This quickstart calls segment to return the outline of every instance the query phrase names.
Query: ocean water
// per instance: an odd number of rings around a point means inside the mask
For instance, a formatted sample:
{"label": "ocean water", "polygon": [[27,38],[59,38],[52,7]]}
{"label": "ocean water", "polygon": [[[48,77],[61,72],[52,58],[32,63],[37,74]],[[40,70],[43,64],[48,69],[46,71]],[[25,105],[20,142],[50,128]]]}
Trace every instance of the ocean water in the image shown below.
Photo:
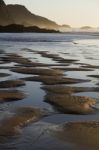
{"label": "ocean water", "polygon": [[[92,33],[82,34],[78,33],[72,34],[63,34],[59,33],[55,34],[27,33],[12,33],[14,34],[6,33],[0,34],[0,50],[3,50],[5,52],[4,54],[0,53],[0,56],[5,55],[8,53],[15,53],[27,58],[33,61],[38,62],[49,64],[55,64],[57,63],[49,58],[42,57],[38,54],[35,54],[31,51],[46,51],[52,54],[57,54],[63,58],[72,59],[78,59],[77,63],[73,63],[68,66],[71,67],[79,67],[86,64],[91,65],[95,65],[99,66],[99,36]],[[19,137],[12,140],[6,143],[0,145],[0,149],[3,150],[9,149],[14,150],[51,150],[55,149],[60,150],[73,150],[70,145],[59,140],[51,136],[45,132],[47,128],[54,128],[56,125],[71,121],[99,120],[99,114],[87,115],[72,115],[57,113],[59,114],[55,114],[42,119],[38,122],[34,124],[29,125],[29,126],[24,128],[22,133]],[[0,119],[1,119],[9,115],[9,112],[16,107],[23,106],[31,106],[43,109],[46,109],[52,112],[56,112],[51,105],[44,102],[44,96],[47,94],[41,88],[43,85],[39,82],[26,82],[26,86],[21,87],[16,89],[23,91],[27,96],[26,98],[20,101],[16,101],[8,103],[4,103],[0,104],[0,114],[1,112]],[[93,71],[72,71],[64,72],[64,76],[73,78],[86,79],[90,79],[90,81],[85,83],[75,84],[69,86],[86,87],[99,87],[99,78],[88,77],[87,75],[99,75],[99,69],[94,68]],[[18,79],[23,77],[32,76],[30,75],[25,75],[17,73],[12,72],[8,69],[0,69],[0,73],[8,73],[11,75],[7,77],[0,78],[0,82],[8,79]],[[76,95],[81,96],[87,96],[95,98],[99,98],[99,92],[85,92],[81,93],[77,93]],[[9,63],[7,64],[0,64],[0,66],[14,66],[16,63]],[[47,145],[51,145],[50,147]]]}

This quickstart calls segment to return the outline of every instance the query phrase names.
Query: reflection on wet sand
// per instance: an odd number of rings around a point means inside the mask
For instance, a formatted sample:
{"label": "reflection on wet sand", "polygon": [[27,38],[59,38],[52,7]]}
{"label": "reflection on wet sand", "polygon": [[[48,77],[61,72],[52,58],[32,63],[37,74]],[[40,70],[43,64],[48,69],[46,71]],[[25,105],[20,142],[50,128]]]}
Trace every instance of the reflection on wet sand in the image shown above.
{"label": "reflection on wet sand", "polygon": [[[91,56],[90,49],[85,49],[84,45],[78,44],[73,44],[71,43],[65,43],[63,50],[62,49],[53,51],[49,49],[50,46],[47,47],[47,50],[43,49],[37,50],[33,50],[33,45],[32,43],[29,49],[27,44],[26,48],[22,48],[22,45],[17,45],[18,52],[8,50],[6,54],[6,50],[0,50],[0,88],[0,110],[2,116],[0,122],[0,148],[3,150],[8,149],[16,149],[21,150],[30,149],[38,150],[42,149],[48,150],[52,149],[63,150],[99,150],[99,121],[82,121],[87,116],[85,120],[89,117],[90,118],[98,118],[99,112],[98,106],[99,104],[99,99],[97,95],[93,96],[93,92],[99,92],[99,89],[97,79],[99,78],[98,71],[99,67],[96,62],[98,59]],[[67,123],[63,124],[63,120],[66,121],[68,114],[69,120]],[[83,118],[79,123],[77,117],[81,118],[79,117],[83,116]],[[9,113],[6,116],[2,115],[5,111]],[[58,119],[55,118],[60,118],[60,124],[56,123]],[[39,108],[36,108],[35,102],[37,101]],[[36,83],[40,82],[38,88],[36,88]],[[73,121],[73,117],[75,117],[75,122],[68,122]],[[54,123],[50,123],[52,120],[50,119],[54,119]],[[20,144],[16,144],[19,140],[21,144],[19,148]],[[92,96],[88,95],[88,92],[90,92]],[[35,98],[36,94],[40,95]],[[61,114],[64,119],[61,119]],[[42,117],[47,116],[47,119]],[[26,137],[25,134],[26,130],[27,132]],[[43,92],[42,95],[38,94]],[[45,44],[43,48],[46,48]],[[90,87],[88,85],[92,83]],[[44,123],[41,123],[43,119]],[[10,142],[13,142],[12,146]],[[24,147],[26,143],[27,147]],[[52,145],[49,148],[48,145]],[[83,96],[79,95],[82,93]],[[76,85],[79,84],[79,87]],[[42,92],[38,92],[41,90]]]}
{"label": "reflection on wet sand", "polygon": [[58,126],[56,129],[51,131],[51,134],[57,138],[58,139],[66,143],[67,145],[67,143],[71,145],[73,147],[69,149],[72,150],[77,149],[84,150],[82,149],[89,150],[87,149],[94,150],[98,150],[99,148],[99,122],[91,121],[89,122],[74,122],[66,123],[63,125]]}
{"label": "reflection on wet sand", "polygon": [[21,130],[21,128],[29,124],[29,123],[38,121],[39,119],[47,115],[46,114],[44,111],[39,111],[41,110],[31,107],[19,107],[21,108],[17,108],[14,114],[13,116],[12,114],[12,116],[2,120],[0,123],[0,141],[3,141],[4,143],[3,139],[6,139],[6,141],[8,137],[8,139],[12,136],[14,136],[22,132],[20,132]]}

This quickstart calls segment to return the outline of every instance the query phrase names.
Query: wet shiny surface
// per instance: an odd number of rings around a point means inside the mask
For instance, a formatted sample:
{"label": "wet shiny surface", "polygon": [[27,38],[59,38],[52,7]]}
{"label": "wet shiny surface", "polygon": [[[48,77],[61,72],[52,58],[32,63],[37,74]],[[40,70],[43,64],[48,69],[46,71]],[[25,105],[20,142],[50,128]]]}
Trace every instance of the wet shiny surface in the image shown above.
{"label": "wet shiny surface", "polygon": [[[25,85],[21,87],[14,87],[10,90],[18,90],[23,92],[26,96],[23,100],[3,103],[0,103],[0,120],[5,119],[12,115],[12,111],[17,107],[32,106],[46,111],[50,114],[39,121],[35,123],[30,124],[24,128],[21,129],[21,134],[13,137],[9,137],[7,141],[4,137],[0,136],[0,149],[3,150],[13,149],[17,150],[50,150],[54,149],[61,150],[74,150],[78,148],[70,140],[67,136],[73,132],[72,127],[68,133],[63,135],[65,137],[60,138],[63,131],[61,133],[57,130],[60,130],[62,125],[66,122],[70,122],[75,121],[75,122],[82,121],[89,121],[89,122],[93,120],[99,122],[99,113],[95,114],[83,115],[64,114],[59,112],[54,109],[53,105],[47,104],[49,103],[44,102],[44,97],[47,93],[42,88],[43,82],[25,81]],[[60,63],[53,59],[46,57],[44,57],[37,52],[41,51],[47,51],[46,53],[52,54],[56,54],[60,57],[67,59],[72,59],[79,60],[76,62],[69,62],[67,68],[76,68],[84,66],[93,65],[99,66],[99,36],[94,36],[90,34],[89,35],[71,34],[0,34],[0,50],[2,50],[0,54],[0,62],[2,56],[6,56],[6,53],[15,53],[23,57],[27,58],[33,62],[48,64],[59,64],[59,67],[62,67]],[[99,84],[99,78],[90,77],[87,75],[99,75],[99,69],[92,67],[93,71],[64,71],[64,77],[79,79],[89,80],[91,81],[74,84],[65,84],[65,86],[76,87],[99,87],[98,82]],[[9,69],[12,67],[16,67],[17,63],[13,62],[0,63],[0,67],[10,67],[10,68],[4,68],[0,69],[0,73],[6,73],[10,75],[8,76],[0,77],[0,81],[13,80],[28,77],[32,76],[28,74],[24,74],[13,72]],[[80,92],[72,95],[81,96],[86,96],[99,99],[99,92],[92,91],[90,92]],[[51,130],[57,131],[56,137],[50,133]],[[76,137],[72,136],[72,141],[77,144],[77,139],[75,142],[75,138]],[[50,68],[55,68],[47,65],[45,68],[49,69]],[[89,150],[90,146],[88,147],[84,147],[85,150]],[[90,136],[94,136],[93,134],[96,130],[92,130],[92,134]],[[94,147],[94,150],[99,149],[96,147]],[[99,130],[97,130],[97,133],[99,136]],[[99,108],[99,104],[97,104],[97,108]],[[1,87],[0,90],[4,90]],[[66,139],[64,143],[64,138]],[[5,88],[8,89],[10,88]]]}

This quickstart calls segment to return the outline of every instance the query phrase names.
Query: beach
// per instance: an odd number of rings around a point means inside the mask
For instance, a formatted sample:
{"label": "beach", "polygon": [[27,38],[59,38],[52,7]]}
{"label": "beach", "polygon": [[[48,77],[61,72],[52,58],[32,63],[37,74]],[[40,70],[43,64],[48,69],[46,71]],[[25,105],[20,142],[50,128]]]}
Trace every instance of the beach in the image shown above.
{"label": "beach", "polygon": [[83,149],[88,150],[99,150],[99,141],[98,143],[99,135],[99,35],[92,33],[70,33],[1,33],[0,36],[0,149],[5,150],[11,149],[26,150],[48,150],[52,149],[63,150],[72,150],[76,149],[83,150]]}

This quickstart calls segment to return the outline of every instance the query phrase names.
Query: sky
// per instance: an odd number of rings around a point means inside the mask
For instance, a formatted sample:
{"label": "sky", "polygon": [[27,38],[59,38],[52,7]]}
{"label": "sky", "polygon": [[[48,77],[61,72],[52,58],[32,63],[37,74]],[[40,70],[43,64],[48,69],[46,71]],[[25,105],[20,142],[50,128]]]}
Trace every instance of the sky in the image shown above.
{"label": "sky", "polygon": [[95,27],[99,27],[99,0],[5,0],[6,4],[21,4],[26,6],[31,12],[41,16],[46,17],[56,22],[61,25],[62,24],[68,24],[72,26],[73,27],[90,26]]}

